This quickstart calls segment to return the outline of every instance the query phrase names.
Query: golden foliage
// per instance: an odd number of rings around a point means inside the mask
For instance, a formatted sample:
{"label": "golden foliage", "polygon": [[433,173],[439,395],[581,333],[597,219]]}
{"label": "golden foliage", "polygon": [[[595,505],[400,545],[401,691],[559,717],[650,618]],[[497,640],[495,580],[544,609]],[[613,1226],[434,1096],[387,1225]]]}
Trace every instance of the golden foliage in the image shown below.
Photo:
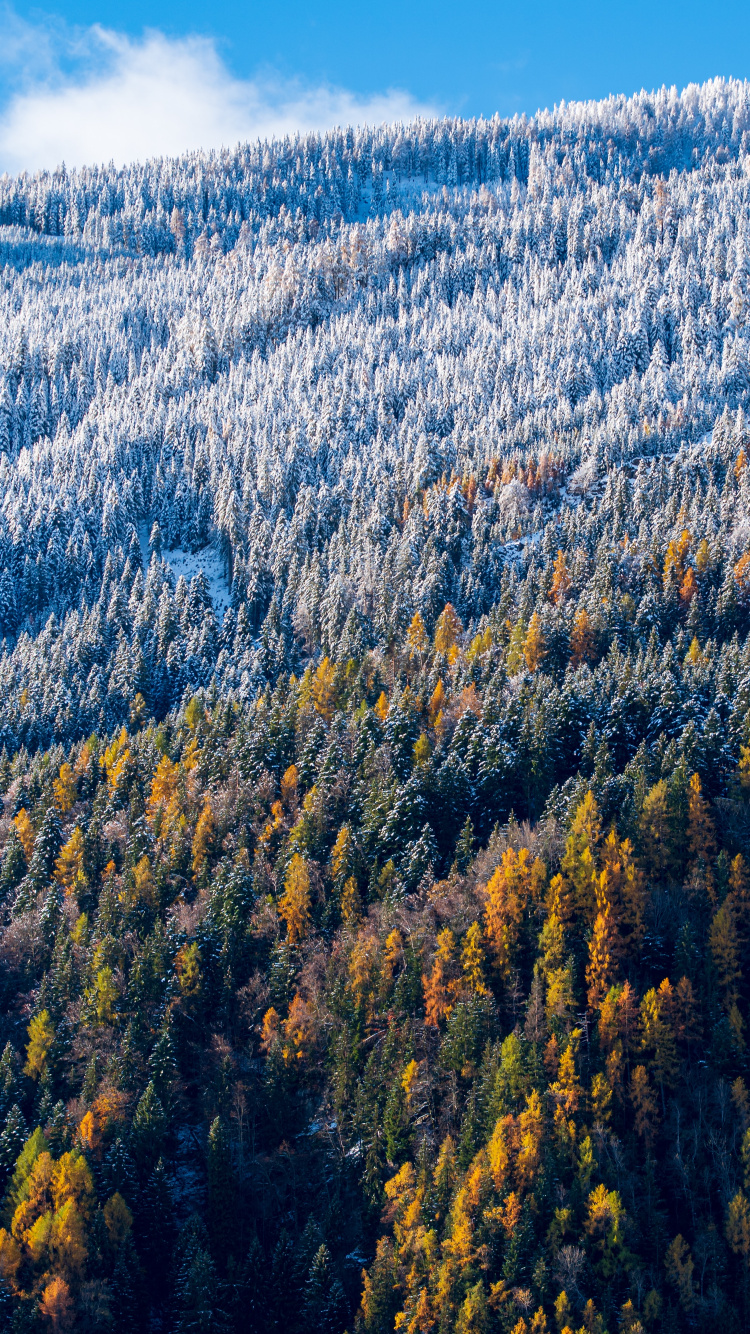
{"label": "golden foliage", "polygon": [[596,639],[593,625],[585,607],[579,607],[574,618],[570,642],[572,667],[576,668],[585,662],[593,662],[596,656]]}
{"label": "golden foliage", "polygon": [[285,805],[289,806],[293,805],[297,797],[297,793],[299,778],[298,770],[296,764],[291,764],[285,771],[281,779],[281,798]]}
{"label": "golden foliage", "polygon": [[278,902],[278,911],[287,928],[287,939],[292,944],[298,944],[306,936],[310,923],[310,878],[305,860],[299,853],[295,853],[292,858],[284,881],[285,889]]}
{"label": "golden foliage", "polygon": [[383,690],[381,693],[374,707],[374,711],[379,720],[384,723],[388,715],[389,707],[387,696]]}
{"label": "golden foliage", "polygon": [[349,928],[355,926],[362,916],[362,906],[357,883],[352,875],[344,883],[341,900],[341,914],[343,923]]}
{"label": "golden foliage", "polygon": [[144,853],[134,868],[133,872],[135,889],[138,900],[153,908],[158,908],[157,890],[151,862],[148,855]]}
{"label": "golden foliage", "polygon": [[692,1311],[695,1296],[693,1278],[694,1263],[687,1242],[679,1233],[668,1246],[665,1257],[665,1267],[668,1280],[675,1289],[684,1312]]}
{"label": "golden foliage", "polygon": [[688,848],[691,858],[708,860],[715,854],[716,848],[715,826],[711,817],[709,804],[702,795],[702,787],[699,775],[695,772],[690,779],[689,790],[688,839]]}
{"label": "golden foliage", "polygon": [[328,722],[332,718],[335,701],[335,681],[336,669],[334,665],[326,655],[318,667],[312,679],[312,699],[315,710]]}
{"label": "golden foliage", "polygon": [[552,601],[556,604],[563,602],[571,587],[571,581],[564,552],[558,549],[558,554],[554,563],[552,584],[550,594]]}
{"label": "golden foliage", "polygon": [[335,884],[340,885],[350,875],[354,848],[350,825],[346,823],[341,826],[331,852],[331,875]]}
{"label": "golden foliage", "polygon": [[171,761],[168,756],[164,755],[160,759],[152,780],[149,798],[147,804],[147,816],[150,822],[154,823],[158,814],[163,813],[170,805],[177,794],[177,788],[179,771],[178,766]]}
{"label": "golden foliage", "polygon": [[27,863],[30,862],[33,852],[35,837],[35,833],[31,821],[25,808],[22,808],[14,818],[14,824],[22,846]]}
{"label": "golden foliage", "polygon": [[725,1236],[732,1251],[737,1255],[741,1256],[746,1267],[750,1269],[750,1205],[743,1191],[739,1190],[728,1203],[725,1227]]}
{"label": "golden foliage", "polygon": [[188,999],[196,998],[200,994],[202,987],[201,960],[200,946],[196,940],[180,948],[175,960],[175,969],[179,982],[181,994]]}
{"label": "golden foliage", "polygon": [[131,758],[128,735],[126,730],[123,726],[120,733],[104,752],[103,763],[110,792],[114,792]]}
{"label": "golden foliage", "polygon": [[509,847],[486,887],[485,930],[489,946],[501,975],[507,976],[512,965],[521,923],[525,909],[538,901],[545,878],[545,868],[540,859],[533,859],[528,849],[522,847],[518,852]]}
{"label": "golden foliage", "polygon": [[536,671],[546,654],[546,646],[541,626],[541,622],[536,610],[532,615],[523,645],[523,654],[529,671]]}
{"label": "golden foliage", "polygon": [[61,850],[55,865],[55,879],[62,887],[66,896],[73,896],[86,886],[83,866],[85,849],[83,833],[77,825]]}
{"label": "golden foliage", "polygon": [[207,793],[204,802],[204,806],[198,819],[192,844],[192,869],[195,875],[200,875],[205,870],[209,856],[213,848],[216,830],[210,797]]}
{"label": "golden foliage", "polygon": [[61,766],[58,777],[53,784],[56,805],[62,815],[66,815],[75,803],[77,792],[77,785],[74,772],[70,764],[66,762]]}
{"label": "golden foliage", "polygon": [[39,1305],[41,1315],[48,1320],[55,1334],[72,1329],[75,1319],[75,1309],[69,1286],[61,1276],[54,1276],[45,1287],[42,1293]]}
{"label": "golden foliage", "polygon": [[439,617],[435,628],[434,641],[435,650],[439,653],[447,655],[456,644],[463,631],[463,626],[451,603],[447,603]]}
{"label": "golden foliage", "polygon": [[410,656],[414,657],[427,652],[429,648],[429,640],[424,623],[418,610],[414,615],[407,632],[406,641]]}
{"label": "golden foliage", "polygon": [[0,1228],[0,1280],[13,1287],[15,1283],[16,1276],[22,1260],[21,1251],[17,1241],[5,1228]]}
{"label": "golden foliage", "polygon": [[356,1007],[360,1008],[366,1006],[372,995],[378,949],[378,938],[369,932],[366,926],[359,933],[351,949],[348,966],[349,985]]}
{"label": "golden foliage", "polygon": [[300,1060],[308,1054],[314,1043],[317,1027],[315,1010],[312,1004],[301,997],[299,993],[295,993],[290,1005],[287,1019],[281,1024],[284,1040],[283,1054],[285,1060]]}
{"label": "golden foliage", "polygon": [[487,987],[485,981],[485,958],[482,940],[482,929],[478,922],[474,922],[470,926],[463,943],[461,955],[461,965],[464,978],[470,991],[479,995],[487,995]]}
{"label": "golden foliage", "polygon": [[692,538],[688,530],[683,530],[679,539],[670,541],[665,558],[663,570],[663,581],[665,589],[672,579],[679,588],[685,576],[685,563],[692,544]]}
{"label": "golden foliage", "polygon": [[30,1020],[27,1031],[28,1041],[24,1074],[33,1079],[38,1079],[47,1067],[48,1058],[55,1039],[55,1031],[49,1012],[45,1009]]}
{"label": "golden foliage", "polygon": [[596,860],[601,831],[598,807],[592,792],[588,791],[576,810],[562,860],[562,873],[571,884],[575,909],[586,922],[593,922],[597,907],[597,871]]}
{"label": "golden foliage", "polygon": [[431,696],[428,706],[428,717],[431,726],[435,726],[436,720],[446,704],[446,695],[442,680],[439,678]]}
{"label": "golden foliage", "polygon": [[103,1213],[108,1236],[112,1246],[119,1249],[132,1229],[132,1214],[125,1201],[119,1192],[115,1192],[105,1203]]}
{"label": "golden foliage", "polygon": [[431,973],[422,976],[425,1004],[425,1026],[436,1027],[449,1015],[452,1008],[453,989],[452,985],[455,942],[452,931],[446,927],[437,936],[437,949]]}

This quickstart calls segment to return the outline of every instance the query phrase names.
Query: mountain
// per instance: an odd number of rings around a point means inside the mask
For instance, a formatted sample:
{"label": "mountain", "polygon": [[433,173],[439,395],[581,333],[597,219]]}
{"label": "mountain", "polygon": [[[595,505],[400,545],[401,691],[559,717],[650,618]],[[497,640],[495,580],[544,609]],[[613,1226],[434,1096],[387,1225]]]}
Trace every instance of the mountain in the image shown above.
{"label": "mountain", "polygon": [[0,178],[0,1051],[0,1307],[10,1329],[439,1332],[744,1330],[750,1317],[750,421],[750,84],[717,80],[703,86],[562,107],[539,116],[347,130],[132,166]]}

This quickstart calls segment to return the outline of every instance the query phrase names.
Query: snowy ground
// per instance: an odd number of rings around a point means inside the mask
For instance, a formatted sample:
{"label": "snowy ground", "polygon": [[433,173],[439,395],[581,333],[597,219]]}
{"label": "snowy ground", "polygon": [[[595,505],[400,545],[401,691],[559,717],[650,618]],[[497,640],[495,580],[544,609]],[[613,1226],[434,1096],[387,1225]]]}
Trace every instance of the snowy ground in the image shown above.
{"label": "snowy ground", "polygon": [[[176,582],[182,575],[188,584],[197,573],[202,570],[209,584],[210,594],[217,620],[221,624],[224,613],[230,604],[230,586],[224,574],[223,562],[220,554],[214,547],[208,546],[195,553],[179,548],[164,550],[161,555],[172,571]],[[145,569],[149,563],[148,536],[145,527],[139,533]]]}

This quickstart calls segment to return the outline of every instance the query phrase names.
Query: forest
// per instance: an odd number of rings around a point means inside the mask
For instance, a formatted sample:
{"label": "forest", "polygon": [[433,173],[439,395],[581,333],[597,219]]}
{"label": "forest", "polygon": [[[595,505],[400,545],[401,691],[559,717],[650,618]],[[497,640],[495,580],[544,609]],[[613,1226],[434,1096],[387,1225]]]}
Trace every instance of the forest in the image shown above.
{"label": "forest", "polygon": [[721,81],[560,108],[534,116],[349,129],[169,160],[0,179],[0,1330],[108,1334],[664,1334],[749,1328],[750,1289],[750,84]]}

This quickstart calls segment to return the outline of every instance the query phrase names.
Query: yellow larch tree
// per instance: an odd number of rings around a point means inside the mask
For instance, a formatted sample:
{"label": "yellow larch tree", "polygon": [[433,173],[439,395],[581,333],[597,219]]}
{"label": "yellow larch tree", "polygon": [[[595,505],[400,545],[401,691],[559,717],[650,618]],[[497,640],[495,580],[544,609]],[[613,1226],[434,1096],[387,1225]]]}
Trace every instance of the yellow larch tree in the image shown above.
{"label": "yellow larch tree", "polygon": [[590,790],[576,810],[561,864],[563,874],[572,885],[575,907],[585,921],[592,923],[596,912],[597,866],[596,862],[601,830],[598,807]]}
{"label": "yellow larch tree", "polygon": [[195,875],[200,876],[205,870],[214,845],[216,830],[213,812],[209,795],[207,794],[204,801],[204,805],[197,822],[192,844],[192,869]]}
{"label": "yellow larch tree", "polygon": [[45,1009],[30,1019],[27,1031],[28,1037],[26,1060],[24,1068],[24,1074],[33,1079],[38,1079],[47,1068],[48,1059],[55,1039],[55,1031],[49,1012]]}
{"label": "yellow larch tree", "polygon": [[170,760],[168,756],[164,755],[159,762],[152,779],[149,797],[147,804],[147,817],[152,824],[156,821],[157,815],[164,813],[170,805],[177,793],[179,770],[177,765]]}
{"label": "yellow larch tree", "polygon": [[451,603],[447,603],[439,617],[435,627],[434,644],[437,653],[447,655],[456,644],[463,630],[463,626]]}
{"label": "yellow larch tree", "polygon": [[429,652],[429,638],[421,615],[418,610],[414,615],[407,631],[406,642],[410,657],[418,657]]}
{"label": "yellow larch tree", "polygon": [[128,734],[124,726],[118,735],[104,752],[103,763],[110,792],[114,792],[131,757]]}
{"label": "yellow larch tree", "polygon": [[596,654],[596,638],[593,624],[585,607],[579,607],[574,618],[570,639],[571,663],[575,669],[585,662],[589,663],[594,661]]}
{"label": "yellow larch tree", "polygon": [[510,972],[524,912],[540,899],[546,869],[540,859],[533,859],[528,849],[522,848],[518,851],[508,848],[486,887],[485,930],[487,941],[501,975],[506,978]]}
{"label": "yellow larch tree", "polygon": [[84,838],[81,830],[77,825],[62,848],[55,864],[55,879],[61,886],[67,896],[74,896],[79,889],[85,888],[84,861],[85,848]]}
{"label": "yellow larch tree", "polygon": [[487,987],[485,981],[485,959],[482,928],[478,922],[474,922],[470,926],[464,939],[461,954],[461,964],[464,980],[469,989],[474,995],[487,995]]}
{"label": "yellow larch tree", "polygon": [[617,958],[619,953],[617,927],[609,904],[606,900],[599,907],[594,923],[592,935],[589,945],[589,956],[586,969],[587,998],[589,1007],[595,1010],[608,991],[617,974]]}
{"label": "yellow larch tree", "polygon": [[374,711],[380,722],[384,723],[387,718],[389,710],[389,706],[388,699],[384,691],[381,691],[380,695],[374,707]]}
{"label": "yellow larch tree", "polygon": [[66,815],[72,808],[76,800],[77,792],[77,782],[72,766],[68,763],[64,763],[60,769],[58,778],[54,780],[53,787],[56,805],[62,815]]}
{"label": "yellow larch tree", "polygon": [[716,840],[715,827],[711,817],[709,804],[703,796],[701,780],[698,774],[694,773],[689,782],[688,825],[687,835],[689,853],[692,860],[708,860],[716,853]]}
{"label": "yellow larch tree", "polygon": [[438,1027],[444,1018],[448,1016],[452,1008],[454,988],[450,985],[454,979],[455,943],[453,932],[447,927],[438,932],[437,948],[430,974],[424,974],[422,978],[425,1002],[425,1026],[430,1027]]}
{"label": "yellow larch tree", "polygon": [[554,563],[552,583],[550,593],[551,600],[558,605],[563,602],[571,587],[571,580],[563,550],[559,550]]}
{"label": "yellow larch tree", "polygon": [[299,772],[296,764],[291,764],[285,771],[281,779],[280,785],[282,802],[288,807],[293,807],[297,800],[299,777]]}
{"label": "yellow larch tree", "polygon": [[333,846],[330,859],[331,875],[334,884],[339,890],[351,873],[353,864],[354,846],[350,825],[345,822],[340,829]]}
{"label": "yellow larch tree", "polygon": [[290,944],[298,944],[306,935],[311,921],[310,882],[309,872],[305,860],[299,853],[295,853],[291,860],[286,874],[283,893],[278,901],[278,911],[287,928],[287,938]]}
{"label": "yellow larch tree", "polygon": [[152,866],[148,855],[144,853],[133,869],[134,883],[136,896],[139,901],[153,908],[158,908],[157,889]]}
{"label": "yellow larch tree", "polygon": [[319,665],[313,677],[311,691],[313,704],[316,711],[328,722],[332,718],[335,704],[335,689],[336,667],[326,655]]}
{"label": "yellow larch tree", "polygon": [[14,824],[24,852],[27,863],[30,863],[33,852],[35,839],[35,832],[28,813],[25,808],[22,808],[14,818]]}
{"label": "yellow larch tree", "polygon": [[442,680],[439,678],[430,698],[428,706],[428,718],[431,726],[436,727],[438,718],[441,716],[446,703],[446,693]]}
{"label": "yellow larch tree", "polygon": [[685,576],[685,565],[692,543],[692,538],[688,530],[683,530],[679,539],[670,541],[665,558],[663,570],[663,582],[665,590],[672,581],[679,589]]}
{"label": "yellow larch tree", "polygon": [[541,626],[541,622],[537,612],[534,612],[531,618],[524,642],[523,653],[529,671],[535,671],[541,663],[546,653],[546,646]]}

